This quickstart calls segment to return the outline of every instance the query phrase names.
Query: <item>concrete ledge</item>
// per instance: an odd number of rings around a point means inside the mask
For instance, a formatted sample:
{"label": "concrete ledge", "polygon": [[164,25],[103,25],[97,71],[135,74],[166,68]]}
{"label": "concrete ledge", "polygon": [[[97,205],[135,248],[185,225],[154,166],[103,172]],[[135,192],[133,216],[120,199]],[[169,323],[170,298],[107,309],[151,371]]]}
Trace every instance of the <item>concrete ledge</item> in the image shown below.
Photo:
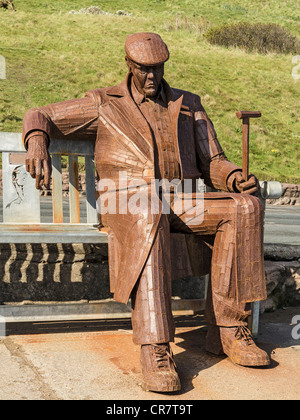
{"label": "concrete ledge", "polygon": [[[76,302],[66,303],[53,303],[29,305],[4,305],[0,306],[0,316],[4,317],[6,323],[25,322],[44,322],[82,320],[122,319],[131,317],[131,306],[130,302],[126,305],[109,299],[98,302],[80,303]],[[172,311],[174,316],[187,315],[194,315],[205,309],[205,300],[192,299],[186,300],[173,298],[172,303]]]}
{"label": "concrete ledge", "polygon": [[294,184],[282,183],[282,194],[280,198],[274,199],[267,199],[267,204],[278,205],[284,205],[299,206],[300,204],[300,185]]}

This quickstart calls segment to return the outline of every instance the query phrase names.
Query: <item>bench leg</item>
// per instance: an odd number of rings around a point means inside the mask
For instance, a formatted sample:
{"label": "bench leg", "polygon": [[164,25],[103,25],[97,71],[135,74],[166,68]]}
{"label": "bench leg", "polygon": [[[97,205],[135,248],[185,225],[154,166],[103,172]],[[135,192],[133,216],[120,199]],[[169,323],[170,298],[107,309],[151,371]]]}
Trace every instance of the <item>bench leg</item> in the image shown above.
{"label": "bench leg", "polygon": [[210,277],[210,274],[205,274],[207,275],[203,276],[204,277],[205,287],[204,293],[204,297],[205,301],[207,299],[208,289]]}
{"label": "bench leg", "polygon": [[258,335],[259,326],[260,306],[260,302],[258,301],[252,303],[252,314],[248,321],[248,324],[254,338],[256,338]]}

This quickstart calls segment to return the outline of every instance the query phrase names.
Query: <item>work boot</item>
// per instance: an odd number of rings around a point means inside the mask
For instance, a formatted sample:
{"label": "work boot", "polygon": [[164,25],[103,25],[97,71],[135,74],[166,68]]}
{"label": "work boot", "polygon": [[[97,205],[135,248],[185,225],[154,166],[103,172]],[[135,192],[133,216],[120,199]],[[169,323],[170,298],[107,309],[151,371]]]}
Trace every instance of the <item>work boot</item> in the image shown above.
{"label": "work boot", "polygon": [[209,328],[206,340],[206,350],[210,353],[217,355],[226,354],[234,364],[251,367],[260,366],[267,366],[270,364],[270,360],[266,352],[259,348],[258,348],[253,339],[250,331],[246,326],[226,327],[219,327],[215,325],[211,325]]}
{"label": "work boot", "polygon": [[157,344],[141,345],[141,368],[143,376],[143,389],[147,391],[163,392],[172,392],[179,391],[181,388],[180,380],[176,368],[171,349],[169,343],[162,344]]}

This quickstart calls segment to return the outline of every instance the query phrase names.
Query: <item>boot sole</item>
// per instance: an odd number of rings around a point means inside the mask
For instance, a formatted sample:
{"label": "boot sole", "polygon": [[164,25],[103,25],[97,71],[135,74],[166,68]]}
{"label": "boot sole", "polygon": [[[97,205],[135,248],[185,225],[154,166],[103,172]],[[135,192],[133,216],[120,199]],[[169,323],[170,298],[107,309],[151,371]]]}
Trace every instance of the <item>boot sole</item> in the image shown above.
{"label": "boot sole", "polygon": [[242,362],[240,361],[238,362],[230,358],[230,356],[228,356],[231,361],[234,365],[246,367],[263,367],[268,366],[270,365],[270,361],[254,362]]}
{"label": "boot sole", "polygon": [[147,392],[155,392],[164,393],[177,392],[181,390],[181,385],[175,385],[171,386],[159,387],[153,386],[146,383],[142,383],[142,389]]}
{"label": "boot sole", "polygon": [[250,362],[238,362],[236,361],[228,355],[224,353],[217,354],[212,352],[208,350],[206,350],[206,353],[213,357],[220,358],[228,357],[233,364],[238,366],[251,367],[260,367],[269,366],[271,362],[270,361],[270,360],[261,361],[261,362],[256,361]]}

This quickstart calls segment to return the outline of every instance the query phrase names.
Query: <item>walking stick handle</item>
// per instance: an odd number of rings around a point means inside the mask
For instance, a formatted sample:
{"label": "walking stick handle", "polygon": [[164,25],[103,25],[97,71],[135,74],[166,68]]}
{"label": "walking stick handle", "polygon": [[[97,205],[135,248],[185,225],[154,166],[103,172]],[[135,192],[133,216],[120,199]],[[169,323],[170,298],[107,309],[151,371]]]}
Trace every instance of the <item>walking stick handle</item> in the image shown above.
{"label": "walking stick handle", "polygon": [[236,114],[237,118],[241,119],[250,118],[257,118],[261,117],[261,112],[259,111],[237,111]]}

